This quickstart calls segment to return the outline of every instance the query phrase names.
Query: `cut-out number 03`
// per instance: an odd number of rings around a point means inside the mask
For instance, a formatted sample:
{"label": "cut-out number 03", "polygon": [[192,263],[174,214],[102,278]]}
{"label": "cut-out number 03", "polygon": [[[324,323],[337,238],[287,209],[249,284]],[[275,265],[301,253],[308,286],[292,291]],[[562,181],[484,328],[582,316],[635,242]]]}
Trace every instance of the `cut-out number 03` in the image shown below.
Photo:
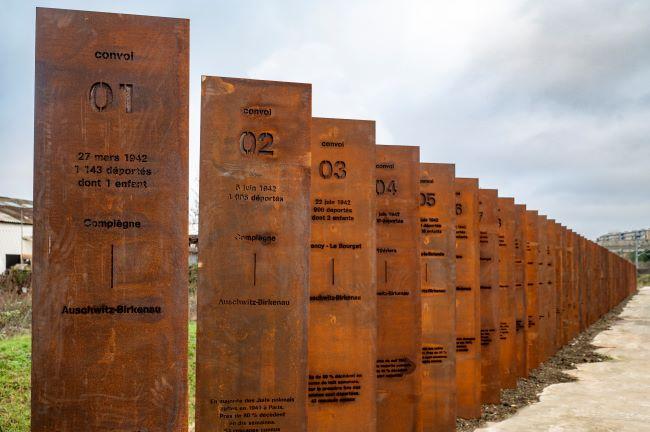
{"label": "cut-out number 03", "polygon": [[275,152],[271,148],[273,144],[273,135],[268,132],[262,132],[256,136],[254,132],[246,131],[241,134],[239,142],[241,152],[246,155],[251,154],[268,155],[272,156]]}
{"label": "cut-out number 03", "polygon": [[333,177],[337,179],[344,179],[347,174],[345,161],[336,161],[333,163],[328,160],[324,160],[319,163],[319,175],[324,179],[329,179]]}
{"label": "cut-out number 03", "polygon": [[388,192],[393,195],[397,195],[397,184],[395,180],[385,181],[381,179],[376,179],[376,191],[377,195],[382,195]]}
{"label": "cut-out number 03", "polygon": [[[89,94],[89,102],[93,111],[98,112],[105,112],[109,110],[113,104],[114,98],[113,90],[109,84],[100,81],[95,83],[90,87]],[[133,84],[119,84],[119,87],[126,114],[132,112]]]}

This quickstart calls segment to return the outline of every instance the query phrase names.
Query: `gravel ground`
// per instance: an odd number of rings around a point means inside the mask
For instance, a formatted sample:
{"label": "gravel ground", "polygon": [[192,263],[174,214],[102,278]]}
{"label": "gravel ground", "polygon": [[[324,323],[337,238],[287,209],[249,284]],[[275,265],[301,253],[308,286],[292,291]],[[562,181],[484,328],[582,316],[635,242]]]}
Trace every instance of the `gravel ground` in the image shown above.
{"label": "gravel ground", "polygon": [[483,405],[482,409],[483,413],[481,419],[471,420],[457,419],[457,432],[471,432],[489,422],[501,421],[513,415],[518,409],[539,401],[538,396],[544,388],[552,384],[575,381],[573,377],[564,373],[565,370],[574,369],[577,363],[590,363],[606,361],[608,357],[595,352],[596,347],[591,344],[594,337],[599,333],[610,328],[613,323],[619,320],[618,316],[629,300],[629,298],[618,305],[560,350],[550,359],[531,372],[528,378],[519,378],[516,389],[501,390],[501,404],[495,405]]}

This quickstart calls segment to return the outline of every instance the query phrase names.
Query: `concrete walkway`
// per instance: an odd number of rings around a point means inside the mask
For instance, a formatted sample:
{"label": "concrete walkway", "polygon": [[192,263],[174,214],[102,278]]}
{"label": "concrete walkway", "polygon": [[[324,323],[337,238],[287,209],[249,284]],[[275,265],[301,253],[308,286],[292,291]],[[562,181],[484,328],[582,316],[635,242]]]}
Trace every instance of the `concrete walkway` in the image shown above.
{"label": "concrete walkway", "polygon": [[575,382],[558,384],[547,387],[541,395],[539,402],[523,409],[507,420],[489,425],[476,431],[489,432],[503,431],[518,432],[546,431],[551,432],[635,432],[650,431],[650,287],[645,287],[628,303],[620,316],[623,320],[614,324],[612,328],[597,335],[593,344],[599,347],[598,352],[613,357],[612,361],[577,365],[578,369],[567,372],[580,380]]}

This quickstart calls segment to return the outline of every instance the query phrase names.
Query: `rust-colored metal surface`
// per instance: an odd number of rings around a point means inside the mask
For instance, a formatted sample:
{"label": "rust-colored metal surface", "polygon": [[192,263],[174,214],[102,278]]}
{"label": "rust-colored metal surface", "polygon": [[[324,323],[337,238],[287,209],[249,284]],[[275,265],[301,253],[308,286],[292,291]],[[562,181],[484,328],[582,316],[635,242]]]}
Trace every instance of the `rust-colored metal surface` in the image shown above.
{"label": "rust-colored metal surface", "polygon": [[306,429],[307,363],[307,329],[308,325],[310,214],[309,210],[310,164],[311,86],[304,84],[212,77],[202,77],[200,227],[197,355],[196,432],[242,432],[262,428],[282,432],[302,431]]}
{"label": "rust-colored metal surface", "polygon": [[479,259],[478,180],[473,178],[456,178],[456,209],[456,332],[456,374],[457,396],[457,416],[466,419],[479,418],[481,414],[481,353],[480,344],[481,322],[481,313],[479,284],[479,274],[480,268]]}
{"label": "rust-colored metal surface", "polygon": [[420,242],[420,277],[422,301],[422,402],[420,408],[424,432],[453,432],[456,428],[456,396],[455,347],[456,341],[455,320],[456,276],[455,229],[456,218],[455,207],[455,165],[448,164],[420,163],[420,197],[419,202]]}
{"label": "rust-colored metal surface", "polygon": [[499,360],[500,356],[499,337],[499,308],[500,302],[499,293],[498,210],[498,192],[493,189],[479,189],[478,197],[479,201],[479,240],[480,262],[480,294],[481,324],[481,397],[482,403],[498,403],[500,399],[500,371]]}
{"label": "rust-colored metal surface", "polygon": [[421,389],[420,353],[421,345],[421,304],[420,297],[418,204],[419,186],[419,147],[379,145],[376,154],[376,178],[377,212],[376,216],[377,276],[377,431],[394,432],[410,432],[421,430],[421,419],[419,413]]}
{"label": "rust-colored metal surface", "polygon": [[538,281],[538,268],[540,267],[538,261],[538,216],[537,211],[531,210],[526,210],[524,222],[525,258],[524,256],[525,269],[526,309],[526,326],[525,330],[526,346],[526,372],[527,374],[539,365],[539,348],[538,333],[539,311],[538,294],[539,290]]}
{"label": "rust-colored metal surface", "polygon": [[188,52],[189,24],[188,20],[38,8],[36,14],[35,163],[34,193],[35,207],[31,430],[40,432],[91,431],[187,431],[187,228],[188,178]]}
{"label": "rust-colored metal surface", "polygon": [[526,206],[522,204],[515,204],[513,216],[514,224],[513,244],[514,266],[513,265],[515,300],[515,351],[516,377],[523,377],[527,376],[526,361],[526,351],[527,353],[525,334],[527,320],[526,311],[525,258],[525,252],[526,244],[524,235],[526,216]]}
{"label": "rust-colored metal surface", "polygon": [[515,276],[514,272],[515,260],[514,238],[515,234],[515,209],[514,198],[498,198],[498,243],[499,287],[499,356],[500,382],[501,388],[515,388],[517,383],[515,353],[516,324],[515,314],[516,305],[515,286]]}
{"label": "rust-colored metal surface", "polygon": [[550,302],[548,288],[549,281],[548,260],[547,216],[543,215],[538,215],[538,221],[537,225],[538,233],[538,253],[537,257],[538,261],[538,312],[538,345],[539,363],[544,362],[548,356],[549,332],[549,324],[548,309]]}
{"label": "rust-colored metal surface", "polygon": [[308,355],[309,380],[308,385],[308,431],[357,432],[374,432],[376,428],[376,302],[375,192],[373,187],[375,179],[375,121],[312,118],[311,139],[311,256]]}
{"label": "rust-colored metal surface", "polygon": [[562,315],[564,307],[564,299],[563,295],[564,291],[563,272],[563,251],[562,228],[555,220],[551,226],[551,230],[553,237],[553,247],[552,251],[553,257],[553,267],[555,271],[554,287],[555,291],[555,300],[554,309],[555,317],[553,325],[553,341],[554,339],[553,355],[562,346],[561,337]]}

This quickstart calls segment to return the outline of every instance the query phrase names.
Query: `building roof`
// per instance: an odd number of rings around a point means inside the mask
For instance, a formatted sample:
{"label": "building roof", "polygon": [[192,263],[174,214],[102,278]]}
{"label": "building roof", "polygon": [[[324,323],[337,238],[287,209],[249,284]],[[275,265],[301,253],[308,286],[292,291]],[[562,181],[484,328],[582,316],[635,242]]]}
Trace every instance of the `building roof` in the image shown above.
{"label": "building roof", "polygon": [[0,222],[5,223],[11,223],[20,224],[22,215],[22,223],[32,225],[33,223],[33,201],[27,200],[4,197],[0,197]]}

